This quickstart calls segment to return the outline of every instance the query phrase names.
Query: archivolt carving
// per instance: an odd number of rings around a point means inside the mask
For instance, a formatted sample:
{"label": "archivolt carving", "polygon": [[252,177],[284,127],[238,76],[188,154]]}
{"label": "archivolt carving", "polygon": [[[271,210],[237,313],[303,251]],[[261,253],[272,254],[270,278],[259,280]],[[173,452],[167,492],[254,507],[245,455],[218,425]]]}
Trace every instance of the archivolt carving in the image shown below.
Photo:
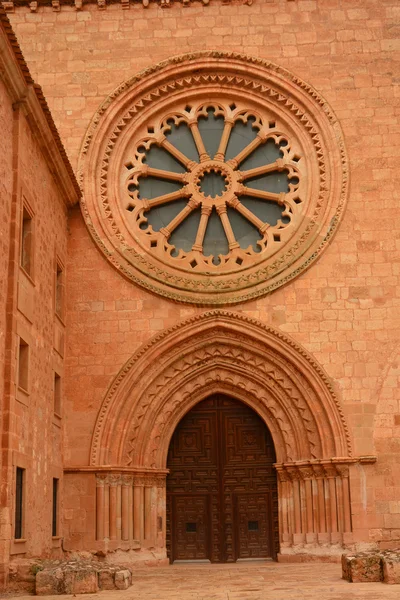
{"label": "archivolt carving", "polygon": [[264,419],[274,439],[278,463],[351,456],[350,438],[339,403],[325,373],[306,351],[285,335],[243,315],[222,311],[211,311],[190,319],[155,337],[125,364],[111,385],[100,409],[92,441],[91,465],[116,465],[133,467],[164,468],[171,436],[179,421],[190,408],[213,392],[225,393],[248,404]]}
{"label": "archivolt carving", "polygon": [[[120,86],[103,104],[92,120],[81,150],[79,177],[84,190],[82,210],[91,234],[108,259],[127,277],[151,290],[176,300],[214,304],[228,304],[252,298],[271,291],[303,271],[319,255],[334,232],[342,214],[347,191],[347,161],[339,126],[333,114],[322,98],[309,86],[283,69],[266,61],[232,53],[207,52],[175,57],[141,73]],[[217,152],[212,156],[206,151],[199,132],[199,124],[210,108],[224,118],[225,126]],[[225,154],[231,129],[240,121],[247,122],[251,116],[257,138],[234,158],[227,160]],[[206,254],[203,245],[206,229],[214,210],[221,219],[229,249],[218,257]],[[241,182],[272,171],[287,172],[290,182],[287,193],[262,192]],[[198,161],[191,160],[171,145],[166,137],[172,124],[188,126],[197,147]],[[253,226],[261,237],[255,246],[239,245],[229,221],[229,211],[236,211]],[[282,206],[282,218],[274,225],[252,212],[242,198],[243,193]],[[240,162],[268,141],[273,142],[282,154],[275,162],[243,171]],[[164,169],[148,168],[147,153],[153,146],[167,151],[187,170],[179,174]],[[174,192],[147,199],[139,194],[139,181],[151,176],[183,186]],[[174,218],[158,229],[147,221],[152,208],[186,198],[187,203]],[[200,215],[195,238],[188,248],[173,245],[171,235],[196,211]],[[204,175],[211,172],[225,178],[226,184],[221,196],[206,196],[199,187]]]}

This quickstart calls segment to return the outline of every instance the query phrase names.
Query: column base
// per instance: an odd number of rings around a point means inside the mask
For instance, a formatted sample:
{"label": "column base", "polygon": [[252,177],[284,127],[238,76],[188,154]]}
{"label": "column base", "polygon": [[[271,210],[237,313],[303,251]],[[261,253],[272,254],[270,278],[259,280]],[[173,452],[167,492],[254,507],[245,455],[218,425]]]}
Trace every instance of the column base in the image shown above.
{"label": "column base", "polygon": [[343,544],[347,545],[355,543],[354,542],[353,532],[346,532],[342,534],[343,538]]}

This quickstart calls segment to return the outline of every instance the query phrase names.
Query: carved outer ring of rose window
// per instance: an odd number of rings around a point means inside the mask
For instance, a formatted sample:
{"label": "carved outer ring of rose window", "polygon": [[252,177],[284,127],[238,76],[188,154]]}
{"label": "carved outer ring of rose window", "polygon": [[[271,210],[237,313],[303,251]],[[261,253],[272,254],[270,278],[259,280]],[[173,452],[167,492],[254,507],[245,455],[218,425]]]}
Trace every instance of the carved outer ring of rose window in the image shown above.
{"label": "carved outer ring of rose window", "polygon": [[[230,304],[252,299],[272,291],[304,271],[319,256],[330,240],[342,216],[347,196],[348,165],[340,127],[329,106],[311,87],[285,70],[266,61],[241,55],[206,52],[174,58],[141,73],[119,87],[103,104],[92,120],[82,146],[79,164],[79,177],[83,190],[82,211],[89,229],[98,246],[112,264],[127,278],[151,291],[175,300],[199,304]],[[140,214],[138,199],[126,192],[126,180],[133,175],[126,172],[125,164],[133,155],[138,165],[137,149],[142,144],[160,143],[168,118],[196,121],[196,116],[183,113],[187,104],[199,111],[211,106],[224,112],[225,124],[229,119],[229,107],[232,103],[239,110],[246,111],[262,123],[261,133],[277,140],[284,139],[289,149],[284,157],[285,168],[297,177],[299,182],[283,200],[291,218],[288,226],[278,222],[275,232],[269,231],[260,252],[246,251],[231,244],[229,253],[216,265],[208,260],[196,245],[188,252],[179,251],[178,256],[172,256],[168,240],[169,231],[154,234],[150,228],[140,229],[141,218],[146,219],[146,205]],[[194,172],[209,160],[209,168],[222,171],[227,178],[227,190],[234,188],[235,194],[243,183],[238,174],[241,165],[226,166],[222,156],[199,157],[199,167],[189,164],[187,186],[192,186],[188,199],[195,202],[200,193]],[[127,208],[129,201],[133,203],[134,221]]]}

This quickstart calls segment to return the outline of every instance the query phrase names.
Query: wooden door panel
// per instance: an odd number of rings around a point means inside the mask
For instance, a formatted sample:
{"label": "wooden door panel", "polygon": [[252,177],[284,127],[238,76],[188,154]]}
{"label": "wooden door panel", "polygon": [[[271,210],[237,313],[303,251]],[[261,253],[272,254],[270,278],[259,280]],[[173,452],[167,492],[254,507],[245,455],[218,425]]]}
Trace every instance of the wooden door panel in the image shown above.
{"label": "wooden door panel", "polygon": [[205,495],[191,495],[187,496],[175,495],[173,498],[173,505],[174,535],[173,539],[174,549],[173,553],[175,560],[201,560],[210,558],[210,549],[209,536],[210,532],[209,513],[209,496]]}
{"label": "wooden door panel", "polygon": [[[277,532],[278,521],[277,508],[276,474],[273,468],[275,457],[272,439],[267,428],[258,415],[247,406],[224,396],[213,396],[199,404],[186,415],[177,428],[171,441],[167,465],[170,470],[168,478],[167,515],[168,547],[172,561],[185,554],[187,559],[197,554],[192,545],[196,537],[183,530],[184,511],[177,521],[170,504],[181,501],[177,498],[207,497],[209,516],[209,554],[211,562],[231,562],[239,558],[273,556],[275,551],[273,530]],[[251,499],[251,515],[244,512],[245,497]],[[258,530],[248,528],[249,521],[257,521]],[[258,520],[254,515],[258,510],[263,513]]]}
{"label": "wooden door panel", "polygon": [[264,494],[239,494],[235,495],[236,521],[237,526],[236,530],[237,534],[237,556],[239,559],[262,558],[272,557],[271,536],[271,525],[270,521],[271,509],[270,494],[262,493]]}
{"label": "wooden door panel", "polygon": [[217,446],[216,442],[217,436],[215,413],[205,414],[200,415],[190,412],[179,425],[174,435],[174,442],[170,447],[168,461],[175,466],[188,467],[198,466],[202,465],[207,466],[217,466]]}

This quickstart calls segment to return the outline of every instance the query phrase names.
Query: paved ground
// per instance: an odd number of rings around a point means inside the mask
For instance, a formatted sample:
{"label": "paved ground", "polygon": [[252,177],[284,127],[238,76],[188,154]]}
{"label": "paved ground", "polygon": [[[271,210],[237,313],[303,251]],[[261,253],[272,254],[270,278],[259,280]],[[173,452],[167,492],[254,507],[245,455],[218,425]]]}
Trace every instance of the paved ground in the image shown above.
{"label": "paved ground", "polygon": [[[231,565],[175,565],[164,568],[135,571],[133,587],[125,591],[102,592],[98,594],[81,596],[82,600],[241,600],[400,600],[400,585],[389,586],[382,583],[352,584],[341,580],[341,569],[339,564],[324,564],[318,563],[303,565],[296,565],[272,563],[243,563]],[[68,599],[72,596],[47,596],[45,600]]]}

